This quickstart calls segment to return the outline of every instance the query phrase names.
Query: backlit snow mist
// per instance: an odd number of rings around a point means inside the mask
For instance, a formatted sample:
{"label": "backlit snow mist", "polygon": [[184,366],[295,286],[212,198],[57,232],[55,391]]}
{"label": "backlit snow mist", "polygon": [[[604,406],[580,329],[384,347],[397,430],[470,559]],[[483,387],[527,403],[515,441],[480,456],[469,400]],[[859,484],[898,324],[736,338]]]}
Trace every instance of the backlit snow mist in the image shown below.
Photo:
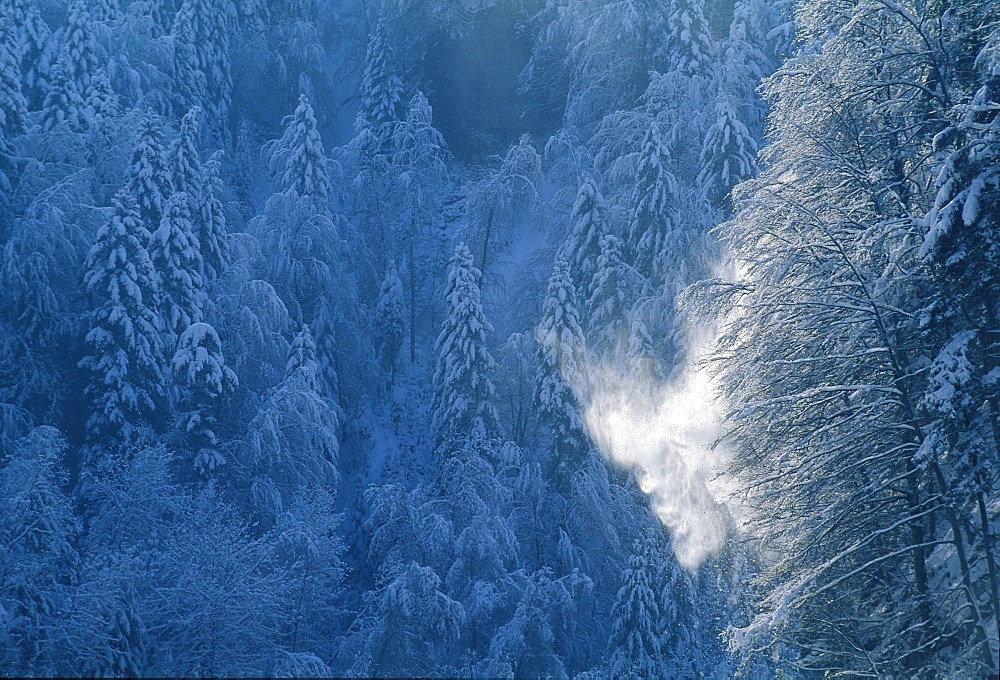
{"label": "backlit snow mist", "polygon": [[693,570],[724,545],[729,524],[725,480],[720,474],[725,464],[725,451],[711,445],[719,434],[721,417],[709,377],[694,360],[684,370],[662,385],[648,376],[627,374],[616,367],[598,366],[590,368],[590,391],[584,416],[590,435],[605,455],[618,464],[635,469],[640,488],[650,497],[652,509],[673,534],[676,555],[683,566]]}

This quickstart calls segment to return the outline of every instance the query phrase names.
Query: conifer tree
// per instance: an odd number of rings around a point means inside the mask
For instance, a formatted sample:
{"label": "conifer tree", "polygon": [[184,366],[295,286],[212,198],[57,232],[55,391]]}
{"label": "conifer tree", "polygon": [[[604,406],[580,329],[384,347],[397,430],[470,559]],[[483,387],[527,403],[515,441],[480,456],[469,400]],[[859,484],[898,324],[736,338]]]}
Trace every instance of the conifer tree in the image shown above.
{"label": "conifer tree", "polygon": [[182,118],[178,135],[171,143],[167,152],[172,191],[187,193],[191,213],[196,215],[201,203],[201,192],[203,185],[202,169],[197,144],[200,108],[194,105]]}
{"label": "conifer tree", "polygon": [[757,147],[756,142],[743,122],[738,118],[735,108],[727,96],[721,96],[716,103],[716,120],[708,130],[701,152],[701,167],[698,177],[698,183],[709,199],[715,202],[721,202],[736,184],[753,176],[757,168],[756,157]]}
{"label": "conifer tree", "polygon": [[637,544],[628,558],[628,566],[623,573],[622,582],[611,612],[613,622],[608,647],[611,654],[607,669],[609,675],[613,677],[663,677],[661,642],[662,637],[658,587],[656,583],[657,570],[648,545]]}
{"label": "conifer tree", "polygon": [[48,25],[42,18],[34,5],[24,8],[19,17],[15,15],[15,26],[20,36],[19,42],[20,48],[19,61],[22,77],[22,91],[27,101],[29,110],[40,110],[48,91],[52,68],[58,57],[56,50],[58,45]]}
{"label": "conifer tree", "polygon": [[203,166],[201,196],[196,227],[196,236],[200,246],[206,284],[219,276],[229,267],[229,243],[227,237],[225,212],[222,204],[223,184],[220,174],[222,151],[217,151]]}
{"label": "conifer tree", "polygon": [[181,419],[181,427],[188,439],[189,447],[196,452],[193,466],[202,476],[209,473],[225,462],[225,458],[218,449],[219,440],[215,431],[220,402],[238,386],[238,380],[235,374],[225,363],[220,340],[214,328],[203,321],[190,324],[181,334],[172,361],[172,367],[184,392],[180,405],[186,412]]}
{"label": "conifer tree", "polygon": [[325,206],[332,192],[322,140],[319,133],[315,116],[307,96],[301,94],[299,103],[293,115],[286,118],[284,136],[276,143],[271,156],[271,166],[277,177],[276,190],[281,193],[293,191],[299,196],[312,198],[318,207]]}
{"label": "conifer tree", "polygon": [[597,273],[598,262],[601,252],[600,239],[606,228],[605,204],[603,196],[593,178],[588,178],[581,184],[570,216],[573,221],[573,230],[564,248],[563,253],[568,262],[572,279],[581,283],[580,292],[584,297],[588,291],[587,287]]}
{"label": "conifer tree", "polygon": [[109,120],[119,114],[120,110],[118,98],[114,91],[110,80],[105,70],[101,67],[91,77],[84,103],[86,114],[97,122]]}
{"label": "conifer tree", "polygon": [[705,15],[704,0],[671,0],[670,11],[667,21],[670,41],[668,47],[669,62],[672,68],[687,76],[710,76],[715,50],[708,22]]}
{"label": "conifer tree", "polygon": [[89,254],[84,282],[97,304],[90,316],[90,329],[85,339],[90,352],[79,364],[93,374],[86,392],[94,407],[87,425],[93,439],[98,442],[115,441],[126,444],[134,440],[143,424],[152,424],[163,393],[163,377],[160,366],[161,349],[155,270],[145,246],[148,235],[139,217],[137,205],[130,195],[122,190],[113,201],[113,211],[110,223],[102,227]]}
{"label": "conifer tree", "polygon": [[405,331],[403,287],[396,270],[395,263],[391,263],[380,286],[379,296],[375,312],[375,324],[377,336],[376,343],[385,368],[390,374],[390,382],[394,382],[396,361],[401,347]]}
{"label": "conifer tree", "polygon": [[667,165],[670,155],[658,123],[653,119],[647,129],[640,154],[635,187],[632,197],[632,210],[630,214],[629,247],[636,268],[644,277],[663,276],[663,255],[675,226],[678,185],[676,178]]}
{"label": "conifer tree", "polygon": [[53,67],[51,86],[45,97],[41,122],[42,130],[50,132],[65,124],[71,131],[79,131],[87,124],[86,111],[86,105],[82,95],[75,82],[70,76],[68,64],[62,58]]}
{"label": "conifer tree", "polygon": [[150,113],[144,116],[140,121],[130,165],[126,171],[125,185],[127,189],[137,201],[143,225],[151,233],[159,228],[165,205],[172,192],[170,174],[162,139],[162,130],[159,120]]}
{"label": "conifer tree", "polygon": [[174,78],[179,109],[188,111],[202,104],[207,98],[207,81],[205,73],[201,69],[201,65],[195,44],[196,40],[190,6],[185,3],[178,12],[174,21],[173,32],[173,58]]}
{"label": "conifer tree", "polygon": [[19,43],[14,24],[11,20],[0,15],[0,135],[9,140],[14,136],[26,132],[26,123],[27,103],[21,91],[21,76],[19,66]]}
{"label": "conifer tree", "polygon": [[601,251],[591,285],[592,292],[587,304],[590,316],[588,331],[588,338],[591,342],[591,347],[598,352],[609,352],[619,357],[628,346],[630,302],[633,296],[634,277],[627,267],[623,259],[623,241],[612,233],[600,236]]}
{"label": "conifer tree", "polygon": [[560,479],[565,482],[576,467],[581,463],[589,449],[589,442],[574,391],[585,388],[582,360],[584,341],[577,306],[575,288],[569,274],[569,267],[565,259],[559,258],[556,262],[549,282],[541,320],[536,330],[539,363],[535,399],[541,420],[549,429],[552,435],[556,457],[556,469]]}
{"label": "conifer tree", "polygon": [[493,402],[495,388],[492,377],[496,364],[486,345],[486,336],[494,329],[486,319],[482,306],[478,281],[481,272],[474,267],[472,254],[463,243],[456,248],[451,264],[446,290],[448,314],[435,345],[436,359],[433,381],[434,393],[432,404],[434,428],[440,443],[452,435],[459,437],[479,436],[488,437],[498,432],[498,416]]}
{"label": "conifer tree", "polygon": [[[190,18],[190,41],[188,45],[193,52],[185,58],[189,59],[190,71],[185,71],[183,75],[200,72],[204,77],[204,99],[200,101],[189,101],[188,105],[200,105],[206,110],[211,130],[220,130],[225,123],[231,103],[232,89],[232,69],[230,55],[230,32],[235,20],[235,11],[231,0],[184,0],[179,13]],[[181,40],[188,36],[182,32]]]}
{"label": "conifer tree", "polygon": [[99,65],[96,43],[90,17],[85,0],[76,0],[69,6],[68,21],[58,60],[66,65],[66,76],[72,81],[77,92],[82,95],[87,92],[91,77]]}
{"label": "conifer tree", "polygon": [[161,295],[161,313],[168,350],[173,348],[181,334],[191,325],[202,320],[203,297],[201,272],[202,266],[200,247],[191,222],[187,194],[177,193],[171,196],[164,210],[159,227],[151,236],[151,255],[157,272]]}
{"label": "conifer tree", "polygon": [[366,131],[372,135],[378,148],[391,136],[393,125],[403,119],[402,99],[403,95],[403,85],[395,69],[392,51],[384,20],[379,19],[368,45],[365,68],[361,85],[361,105],[355,126],[358,132]]}
{"label": "conifer tree", "polygon": [[308,324],[303,326],[295,335],[291,344],[288,360],[286,364],[286,372],[287,376],[299,375],[310,389],[318,391],[318,385],[319,367],[317,361],[317,348]]}

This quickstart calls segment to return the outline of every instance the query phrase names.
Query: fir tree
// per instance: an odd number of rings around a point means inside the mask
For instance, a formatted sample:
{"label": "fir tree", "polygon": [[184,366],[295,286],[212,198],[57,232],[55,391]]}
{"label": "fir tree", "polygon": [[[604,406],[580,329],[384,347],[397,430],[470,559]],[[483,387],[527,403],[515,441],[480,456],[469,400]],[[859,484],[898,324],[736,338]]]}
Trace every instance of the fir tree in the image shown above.
{"label": "fir tree", "polygon": [[173,57],[174,79],[176,86],[178,108],[184,112],[201,105],[206,100],[208,87],[206,76],[202,70],[196,44],[196,38],[190,5],[185,3],[177,14],[173,28]]}
{"label": "fir tree", "polygon": [[217,151],[203,166],[200,203],[196,228],[196,234],[200,247],[206,282],[212,281],[226,271],[229,265],[229,242],[227,237],[225,211],[222,203],[223,183],[220,175],[222,151]]}
{"label": "fir tree", "polygon": [[384,21],[380,19],[377,24],[368,44],[365,69],[361,85],[361,105],[355,126],[358,132],[367,131],[374,139],[377,146],[389,139],[393,132],[393,125],[403,119],[402,98],[403,88],[402,83],[395,70],[393,56]]}
{"label": "fir tree", "polygon": [[596,269],[591,285],[592,292],[587,304],[590,315],[588,334],[593,349],[599,352],[609,352],[616,356],[622,356],[628,342],[630,304],[634,286],[633,277],[623,260],[623,241],[613,234],[606,234],[600,237],[601,250]]}
{"label": "fir tree", "polygon": [[85,110],[88,116],[98,122],[107,121],[117,116],[120,111],[120,105],[109,78],[105,70],[101,67],[91,77],[85,97]]}
{"label": "fir tree", "polygon": [[577,308],[575,288],[569,274],[569,267],[565,259],[558,259],[549,282],[541,320],[536,330],[539,363],[535,399],[541,420],[549,429],[553,438],[557,475],[565,483],[569,475],[582,461],[589,449],[589,442],[573,389],[581,390],[585,388],[582,360],[584,341]]}
{"label": "fir tree", "polygon": [[167,203],[158,230],[152,234],[150,248],[153,262],[156,267],[161,291],[161,315],[169,349],[174,345],[181,334],[192,324],[201,320],[203,300],[201,271],[202,265],[199,243],[193,232],[186,194],[178,193],[172,195]]}
{"label": "fir tree", "polygon": [[170,174],[162,139],[162,132],[159,120],[151,114],[147,114],[140,121],[130,165],[126,171],[125,187],[137,201],[141,219],[147,230],[151,233],[159,228],[165,205],[172,191]]}
{"label": "fir tree", "polygon": [[570,217],[573,222],[573,230],[564,248],[563,253],[570,267],[570,275],[574,281],[582,282],[581,292],[585,294],[588,292],[586,287],[597,273],[598,262],[601,252],[600,239],[606,228],[606,221],[604,198],[593,179],[588,178],[580,186]]}
{"label": "fir tree", "polygon": [[82,95],[87,92],[91,77],[98,67],[99,62],[91,19],[85,0],[77,0],[70,5],[68,16],[68,22],[58,60],[66,65],[66,76],[72,81],[77,92]]}
{"label": "fir tree", "polygon": [[149,236],[140,220],[134,198],[121,191],[114,200],[111,221],[99,231],[97,241],[88,256],[88,270],[84,280],[97,305],[90,317],[90,329],[85,339],[91,353],[80,362],[80,366],[91,371],[92,377],[86,392],[93,405],[93,413],[86,424],[95,442],[119,441],[126,444],[134,441],[142,425],[153,423],[163,392],[163,377],[160,366],[161,348],[155,270],[144,245]]}
{"label": "fir tree", "polygon": [[649,123],[640,153],[635,188],[632,199],[633,208],[630,215],[629,244],[636,268],[645,277],[663,276],[663,256],[675,226],[676,197],[678,192],[677,180],[666,164],[670,156],[669,150],[663,139],[659,124],[654,120]]}
{"label": "fir tree", "polygon": [[404,312],[403,287],[396,270],[392,262],[380,286],[379,296],[375,312],[375,322],[377,337],[376,344],[385,368],[390,373],[390,383],[394,382],[396,362],[402,343],[405,331]]}
{"label": "fir tree", "polygon": [[736,184],[753,176],[757,168],[756,157],[757,147],[756,143],[746,126],[740,121],[730,100],[724,96],[716,101],[716,121],[708,130],[701,152],[701,168],[697,179],[698,183],[709,199],[715,202],[721,202]]}
{"label": "fir tree", "polygon": [[451,435],[461,437],[494,435],[498,428],[498,418],[493,401],[495,390],[492,375],[495,370],[495,361],[486,347],[486,337],[493,329],[483,312],[478,281],[481,273],[474,267],[471,253],[463,243],[457,247],[451,263],[446,290],[448,314],[435,344],[436,362],[433,378],[434,392],[432,404],[434,428],[439,442]]}
{"label": "fir tree", "polygon": [[205,110],[213,130],[221,129],[226,121],[231,104],[232,92],[232,67],[229,53],[230,45],[230,33],[235,17],[235,11],[231,0],[184,0],[182,7],[190,13],[192,29],[192,43],[195,53],[194,57],[197,70],[204,74],[205,84],[205,100],[199,103]]}
{"label": "fir tree", "polygon": [[180,336],[172,361],[172,367],[185,393],[181,400],[182,407],[186,412],[182,419],[181,426],[188,439],[189,447],[197,452],[194,461],[194,468],[202,475],[209,473],[225,462],[225,458],[218,449],[219,439],[214,431],[221,400],[234,391],[238,384],[237,376],[225,363],[219,338],[214,328],[207,323],[197,322],[187,327]]}
{"label": "fir tree", "polygon": [[27,103],[21,91],[21,76],[19,68],[18,37],[11,20],[0,15],[0,134],[9,139],[26,131],[26,123]]}
{"label": "fir tree", "polygon": [[684,75],[693,76],[710,76],[715,50],[708,22],[705,15],[704,0],[671,0],[670,11],[667,20],[670,40],[668,48],[669,60],[672,68]]}
{"label": "fir tree", "polygon": [[22,91],[28,103],[28,108],[33,111],[40,110],[48,91],[52,68],[57,59],[56,49],[58,45],[48,25],[42,18],[36,8],[32,5],[23,10],[19,22],[15,16],[16,27],[20,35],[20,48],[19,61],[22,77]]}
{"label": "fir tree", "polygon": [[199,125],[198,120],[202,110],[196,106],[188,111],[182,119],[178,136],[171,143],[167,155],[172,191],[186,193],[189,200],[189,208],[195,215],[201,204],[201,192],[203,185],[202,169],[197,146],[198,129]]}
{"label": "fir tree", "polygon": [[303,325],[299,332],[298,331],[292,341],[288,360],[286,364],[286,372],[287,376],[300,375],[304,382],[313,390],[318,390],[318,383],[319,367],[317,361],[317,347],[308,325]]}
{"label": "fir tree", "polygon": [[611,612],[613,622],[608,647],[611,655],[607,669],[609,675],[615,677],[660,677],[665,673],[662,664],[659,595],[656,581],[657,571],[649,546],[637,543],[628,559],[628,565],[622,577],[623,584],[619,590]]}
{"label": "fir tree", "polygon": [[276,191],[283,193],[293,191],[299,196],[312,198],[318,207],[325,206],[331,194],[332,190],[327,170],[327,162],[314,113],[308,98],[302,94],[294,114],[285,119],[285,133],[272,149],[271,162],[272,169],[277,175]]}
{"label": "fir tree", "polygon": [[70,76],[68,66],[64,60],[60,59],[53,68],[51,86],[45,97],[41,122],[42,129],[50,132],[61,126],[66,125],[71,131],[79,131],[87,124],[86,105],[82,95],[75,82]]}

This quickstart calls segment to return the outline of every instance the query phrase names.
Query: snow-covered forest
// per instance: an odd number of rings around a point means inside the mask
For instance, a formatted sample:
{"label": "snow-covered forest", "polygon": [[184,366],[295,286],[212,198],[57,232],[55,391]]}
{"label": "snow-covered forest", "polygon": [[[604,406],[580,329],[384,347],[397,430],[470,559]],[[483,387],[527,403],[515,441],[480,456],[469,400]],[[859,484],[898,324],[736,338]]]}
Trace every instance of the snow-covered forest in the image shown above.
{"label": "snow-covered forest", "polygon": [[1000,4],[993,0],[0,0],[0,675],[14,676],[911,677],[997,677],[1000,591]]}

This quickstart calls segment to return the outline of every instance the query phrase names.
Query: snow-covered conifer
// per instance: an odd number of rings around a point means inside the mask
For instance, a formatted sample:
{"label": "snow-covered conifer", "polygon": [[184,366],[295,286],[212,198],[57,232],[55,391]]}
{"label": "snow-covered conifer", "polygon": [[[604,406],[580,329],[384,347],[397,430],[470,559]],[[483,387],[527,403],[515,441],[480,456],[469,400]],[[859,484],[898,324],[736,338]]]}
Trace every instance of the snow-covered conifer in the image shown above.
{"label": "snow-covered conifer", "polygon": [[89,353],[79,364],[91,372],[91,381],[86,391],[94,410],[88,421],[88,429],[95,441],[117,440],[127,444],[133,440],[142,424],[152,423],[163,392],[163,377],[160,366],[161,348],[155,271],[145,245],[149,236],[140,220],[134,199],[123,190],[113,201],[113,212],[110,222],[99,230],[96,242],[88,256],[87,271],[84,281],[97,305],[90,316],[90,329],[86,337]]}
{"label": "snow-covered conifer", "polygon": [[19,43],[17,34],[12,21],[0,15],[0,129],[3,136],[8,139],[25,131],[25,118],[27,110],[27,103],[21,91],[21,77],[19,65]]}
{"label": "snow-covered conifer", "polygon": [[28,103],[29,110],[40,110],[49,88],[51,70],[57,59],[58,43],[48,25],[40,15],[36,7],[32,5],[25,8],[16,26],[20,36],[20,46],[19,63],[22,76],[22,91]]}
{"label": "snow-covered conifer", "polygon": [[92,74],[84,99],[85,109],[88,115],[98,122],[109,120],[118,115],[120,110],[118,98],[114,91],[110,80],[105,70],[101,68]]}
{"label": "snow-covered conifer", "polygon": [[403,85],[396,71],[393,56],[384,21],[379,20],[370,38],[367,50],[366,63],[361,85],[361,105],[355,126],[358,132],[365,130],[371,133],[379,146],[391,136],[393,124],[404,119],[402,101]]}
{"label": "snow-covered conifer", "polygon": [[316,357],[317,353],[316,344],[308,325],[303,325],[299,332],[295,335],[291,344],[289,356],[286,366],[287,376],[300,375],[307,385],[312,389],[318,391],[318,380],[319,368]]}
{"label": "snow-covered conifer", "polygon": [[596,272],[590,286],[592,292],[587,304],[590,315],[588,333],[592,348],[599,352],[609,352],[616,353],[626,348],[629,331],[629,311],[634,277],[623,260],[623,241],[613,234],[605,234],[600,237],[601,252],[597,262]]}
{"label": "snow-covered conifer", "polygon": [[183,73],[195,73],[199,71],[204,75],[205,97],[202,101],[190,101],[187,105],[200,105],[205,109],[211,129],[216,130],[225,124],[231,103],[232,89],[232,69],[230,55],[230,32],[235,19],[235,10],[231,0],[184,0],[179,13],[190,18],[190,40],[188,44],[194,53],[187,57],[192,69]]}
{"label": "snow-covered conifer", "polygon": [[404,312],[403,286],[396,269],[395,264],[391,263],[380,286],[379,296],[375,312],[375,322],[377,337],[376,343],[385,368],[394,379],[396,362],[402,343],[405,331]]}
{"label": "snow-covered conifer", "polygon": [[535,399],[541,420],[552,434],[556,458],[557,471],[563,481],[582,460],[589,449],[589,442],[573,389],[582,390],[585,386],[583,359],[584,341],[576,299],[576,291],[569,273],[568,263],[560,258],[556,262],[549,282],[541,320],[536,330],[539,363]]}
{"label": "snow-covered conifer", "polygon": [[669,152],[658,123],[652,119],[647,129],[640,154],[635,187],[632,196],[629,231],[629,247],[636,269],[646,277],[663,276],[662,259],[665,249],[670,241],[670,234],[675,228],[678,182],[668,166]]}
{"label": "snow-covered conifer", "polygon": [[188,111],[204,102],[207,96],[207,81],[205,73],[201,69],[201,65],[195,42],[196,38],[193,25],[190,6],[186,3],[178,12],[174,21],[173,34],[173,59],[174,77],[179,109]]}
{"label": "snow-covered conifer", "polygon": [[169,169],[163,144],[161,124],[158,119],[151,114],[147,114],[140,121],[130,165],[126,171],[125,186],[137,201],[141,219],[147,230],[151,233],[159,228],[165,205],[172,191]]}
{"label": "snow-covered conifer", "polygon": [[704,0],[671,0],[670,11],[667,21],[669,32],[669,43],[667,49],[671,66],[684,75],[695,76],[710,76],[714,56],[715,46],[705,14]]}
{"label": "snow-covered conifer", "polygon": [[756,159],[757,145],[747,127],[738,117],[735,108],[727,96],[721,96],[716,103],[716,120],[709,129],[702,147],[701,158],[701,168],[697,178],[699,186],[705,191],[709,199],[718,202],[723,200],[733,186],[755,174],[757,167]]}
{"label": "snow-covered conifer", "polygon": [[562,251],[568,262],[570,275],[574,281],[580,282],[581,298],[588,292],[587,287],[597,273],[598,262],[601,252],[600,239],[606,228],[606,222],[604,198],[593,178],[587,178],[580,186],[571,214],[573,222],[573,230]]}
{"label": "snow-covered conifer", "polygon": [[203,297],[201,272],[202,264],[199,242],[194,233],[186,194],[176,193],[171,196],[164,209],[159,228],[152,234],[150,248],[152,259],[157,271],[161,295],[160,309],[169,350],[188,326],[202,320]]}
{"label": "snow-covered conifer", "polygon": [[203,165],[200,202],[196,230],[196,234],[200,246],[206,282],[213,280],[222,274],[229,267],[229,244],[227,236],[225,212],[222,204],[223,184],[220,176],[222,151],[218,151]]}
{"label": "snow-covered conifer", "polygon": [[324,206],[332,193],[327,167],[327,162],[313,109],[306,95],[301,95],[295,113],[285,119],[285,131],[282,137],[275,145],[271,155],[271,166],[277,177],[276,188],[279,192],[295,191],[299,196],[312,198],[318,206]]}
{"label": "snow-covered conifer", "polygon": [[91,18],[85,0],[75,0],[70,6],[68,14],[68,24],[62,39],[62,45],[58,59],[65,64],[68,78],[72,80],[76,89],[81,95],[87,91],[91,76],[98,69],[99,62]]}
{"label": "snow-covered conifer", "polygon": [[658,571],[648,546],[637,544],[628,558],[628,565],[622,576],[622,585],[619,590],[611,612],[613,621],[608,647],[611,654],[607,669],[609,675],[615,677],[637,676],[642,677],[658,677],[665,674],[662,664],[659,596],[656,576]]}
{"label": "snow-covered conifer", "polygon": [[202,169],[197,144],[200,108],[195,105],[182,118],[178,135],[171,143],[167,152],[172,191],[187,193],[190,211],[195,214],[201,203],[201,192],[203,185]]}
{"label": "snow-covered conifer", "polygon": [[214,328],[203,321],[190,324],[181,334],[171,364],[179,383],[185,391],[181,403],[186,412],[182,418],[181,426],[189,441],[190,447],[197,452],[194,461],[194,467],[201,474],[207,474],[225,462],[225,458],[218,449],[219,440],[214,430],[220,401],[238,386],[237,376],[225,363],[220,340]]}
{"label": "snow-covered conifer", "polygon": [[493,379],[496,364],[486,345],[486,336],[494,330],[486,319],[482,306],[478,281],[481,274],[474,266],[472,254],[463,243],[456,248],[451,264],[446,290],[448,314],[435,344],[436,360],[433,381],[433,426],[440,442],[450,435],[461,437],[474,436],[492,436],[498,432],[498,416],[493,401],[495,390]]}
{"label": "snow-covered conifer", "polygon": [[87,124],[86,107],[85,101],[75,82],[71,77],[67,63],[61,58],[53,67],[51,85],[45,97],[41,122],[42,129],[46,131],[52,131],[61,126],[66,125],[70,130],[79,131]]}

